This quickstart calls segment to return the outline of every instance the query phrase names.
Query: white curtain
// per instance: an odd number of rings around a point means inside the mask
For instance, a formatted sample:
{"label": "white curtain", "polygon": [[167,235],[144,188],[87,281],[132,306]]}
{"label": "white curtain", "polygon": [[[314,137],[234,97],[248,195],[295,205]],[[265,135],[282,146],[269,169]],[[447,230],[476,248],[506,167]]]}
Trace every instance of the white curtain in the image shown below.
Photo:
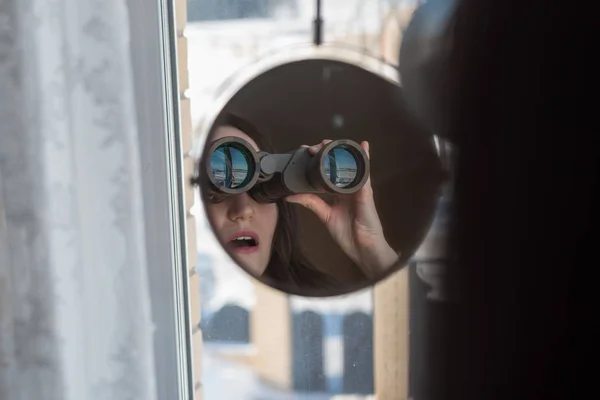
{"label": "white curtain", "polygon": [[128,12],[125,0],[0,0],[0,400],[107,400],[156,399],[149,290],[146,266],[140,171],[130,55]]}

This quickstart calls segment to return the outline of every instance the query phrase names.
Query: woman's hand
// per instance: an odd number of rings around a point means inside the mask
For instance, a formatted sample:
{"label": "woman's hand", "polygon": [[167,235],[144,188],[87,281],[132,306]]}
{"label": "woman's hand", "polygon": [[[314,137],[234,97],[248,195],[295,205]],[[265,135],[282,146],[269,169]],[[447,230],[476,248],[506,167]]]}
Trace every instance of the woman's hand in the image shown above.
{"label": "woman's hand", "polygon": [[[325,225],[333,238],[347,255],[372,279],[386,270],[398,261],[398,255],[389,245],[384,236],[382,226],[374,202],[370,176],[364,186],[354,194],[336,196],[336,201],[334,205],[329,205],[316,195],[310,194],[291,195],[285,199],[289,202],[299,204],[313,211]],[[322,146],[332,141],[325,140],[320,144],[308,147],[310,153],[315,156]],[[370,158],[368,142],[364,141],[360,144]]]}

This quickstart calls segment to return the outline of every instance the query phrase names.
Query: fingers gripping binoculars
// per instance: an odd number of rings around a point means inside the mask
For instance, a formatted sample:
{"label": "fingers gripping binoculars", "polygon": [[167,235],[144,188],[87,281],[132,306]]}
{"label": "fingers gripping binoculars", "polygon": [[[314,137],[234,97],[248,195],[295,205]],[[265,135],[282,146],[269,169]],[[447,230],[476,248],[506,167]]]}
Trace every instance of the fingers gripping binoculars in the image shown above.
{"label": "fingers gripping binoculars", "polygon": [[369,176],[369,159],[362,147],[354,141],[342,139],[333,141],[322,146],[317,154],[312,155],[307,148],[300,148],[289,153],[275,154],[255,150],[247,141],[237,137],[224,137],[213,142],[206,153],[199,171],[210,201],[218,202],[229,196],[247,192],[256,201],[262,203],[271,203],[289,195],[305,193],[331,193],[341,195],[353,194],[364,186]]}

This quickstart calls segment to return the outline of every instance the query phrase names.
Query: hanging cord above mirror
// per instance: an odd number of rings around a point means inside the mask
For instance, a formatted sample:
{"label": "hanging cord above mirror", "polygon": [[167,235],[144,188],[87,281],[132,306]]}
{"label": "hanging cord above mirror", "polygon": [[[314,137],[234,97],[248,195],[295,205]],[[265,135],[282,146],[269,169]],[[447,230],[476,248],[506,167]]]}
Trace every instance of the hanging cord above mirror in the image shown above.
{"label": "hanging cord above mirror", "polygon": [[323,42],[323,21],[321,12],[322,8],[321,0],[316,0],[315,18],[313,22],[313,44],[316,46],[320,46]]}

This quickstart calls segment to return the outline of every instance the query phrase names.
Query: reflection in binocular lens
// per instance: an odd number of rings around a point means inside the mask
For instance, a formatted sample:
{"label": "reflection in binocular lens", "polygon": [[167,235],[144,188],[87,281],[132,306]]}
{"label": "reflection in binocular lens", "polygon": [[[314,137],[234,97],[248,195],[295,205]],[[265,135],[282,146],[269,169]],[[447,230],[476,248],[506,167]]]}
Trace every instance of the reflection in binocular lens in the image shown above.
{"label": "reflection in binocular lens", "polygon": [[326,177],[337,187],[343,188],[350,187],[356,179],[357,173],[357,162],[353,154],[343,146],[339,146],[330,150],[327,155],[323,160],[323,166]]}
{"label": "reflection in binocular lens", "polygon": [[236,188],[241,186],[251,177],[248,157],[241,151],[232,145],[226,144],[218,147],[213,153],[210,160],[211,172],[215,182],[219,187],[232,188]]}

